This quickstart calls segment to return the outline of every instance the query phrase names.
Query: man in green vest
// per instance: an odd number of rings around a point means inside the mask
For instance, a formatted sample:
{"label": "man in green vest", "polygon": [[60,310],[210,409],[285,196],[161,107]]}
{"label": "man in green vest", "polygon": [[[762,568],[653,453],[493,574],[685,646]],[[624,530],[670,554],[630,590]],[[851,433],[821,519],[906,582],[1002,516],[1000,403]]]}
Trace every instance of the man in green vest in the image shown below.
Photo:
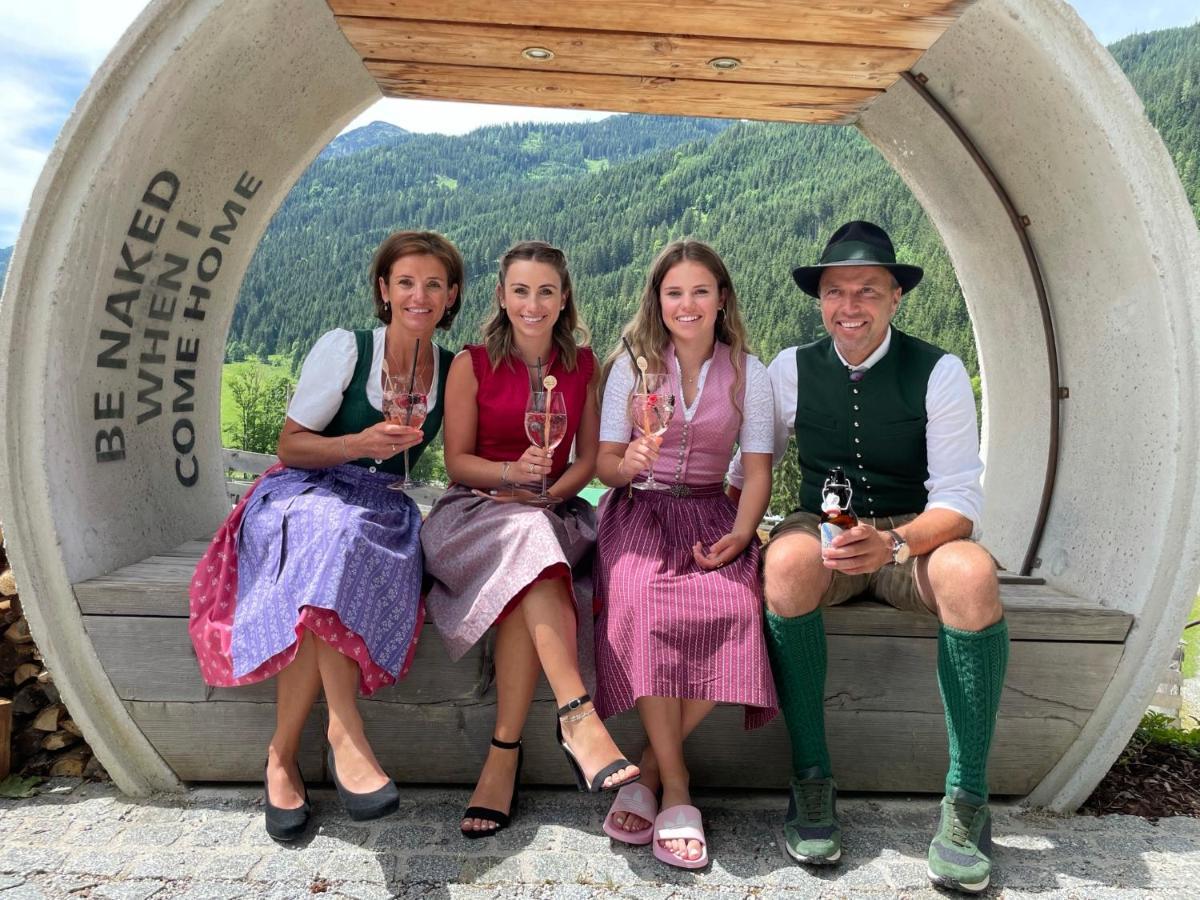
{"label": "man in green vest", "polygon": [[[836,791],[824,730],[826,647],[822,608],[864,594],[901,609],[934,615],[939,619],[937,673],[949,736],[950,761],[938,830],[928,850],[928,875],[935,884],[966,892],[981,892],[989,884],[991,834],[986,765],[1007,663],[1008,639],[992,556],[971,538],[980,521],[982,494],[976,411],[968,374],[959,358],[890,326],[903,298],[922,279],[922,268],[897,263],[891,239],[878,225],[855,220],[836,230],[817,264],[794,269],[796,285],[819,301],[827,338],[781,352],[770,366],[776,404],[776,462],[795,434],[802,478],[799,509],[774,528],[763,558],[767,642],[781,706],[791,738],[794,774],[784,832],[787,852],[800,863],[833,864],[841,857],[841,834],[836,812]],[[836,536],[823,552],[818,530],[824,481],[833,467],[841,467],[849,478],[858,525]],[[740,488],[740,460],[735,459],[729,478],[734,489]]]}

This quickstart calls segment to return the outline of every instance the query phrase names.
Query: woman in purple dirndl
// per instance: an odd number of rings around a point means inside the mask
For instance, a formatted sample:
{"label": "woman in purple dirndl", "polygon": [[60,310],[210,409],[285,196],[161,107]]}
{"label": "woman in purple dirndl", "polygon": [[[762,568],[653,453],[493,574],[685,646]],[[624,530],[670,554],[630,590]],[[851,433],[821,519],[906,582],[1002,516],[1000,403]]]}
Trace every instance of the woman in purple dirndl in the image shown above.
{"label": "woman in purple dirndl", "polygon": [[[744,705],[746,728],[760,727],[777,713],[777,702],[763,638],[757,528],[770,498],[774,400],[765,366],[746,352],[746,336],[729,273],[717,253],[703,243],[679,240],[664,249],[651,268],[637,314],[624,331],[624,345],[607,362],[597,474],[611,489],[600,504],[595,593],[602,608],[596,625],[597,707],[604,718],[636,706],[650,743],[641,760],[642,782],[621,789],[603,825],[608,835],[631,844],[654,843],[654,856],[669,865],[698,869],[709,862],[701,816],[691,802],[682,742],[719,702]],[[723,493],[723,477],[737,444],[746,463],[746,484],[737,505]],[[663,386],[638,372],[643,360],[647,374],[665,376]],[[669,424],[662,431],[662,409],[673,401]],[[662,787],[661,813],[655,790]]]}
{"label": "woman in purple dirndl", "polygon": [[[434,328],[449,328],[460,306],[464,274],[461,253],[443,237],[431,232],[399,232],[386,239],[376,253],[372,276],[376,314],[383,326],[363,331],[334,330],[322,336],[307,357],[277,447],[282,466],[266,474],[217,534],[224,545],[205,555],[192,582],[190,631],[205,682],[223,687],[277,678],[277,727],[267,749],[264,782],[267,833],[279,840],[296,839],[308,825],[309,803],[297,760],[302,729],[317,695],[323,691],[328,707],[329,770],[350,817],[370,820],[395,810],[399,793],[370,748],[357,706],[356,691],[365,696],[405,675],[422,624],[420,514],[411,497],[388,486],[405,472],[405,451],[411,465],[440,429],[451,353],[432,343]],[[426,385],[428,413],[422,423],[401,424],[385,420],[382,408],[389,375]],[[235,549],[236,567],[227,563]]]}

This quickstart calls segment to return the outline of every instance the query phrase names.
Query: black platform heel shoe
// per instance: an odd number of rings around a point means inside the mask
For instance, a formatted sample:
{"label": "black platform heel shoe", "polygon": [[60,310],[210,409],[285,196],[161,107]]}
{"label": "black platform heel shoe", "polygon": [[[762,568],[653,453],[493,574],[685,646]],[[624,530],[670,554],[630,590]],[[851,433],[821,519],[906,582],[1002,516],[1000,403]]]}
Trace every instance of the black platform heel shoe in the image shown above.
{"label": "black platform heel shoe", "polygon": [[494,737],[490,740],[492,746],[506,750],[517,749],[518,757],[508,814],[490,808],[471,806],[466,809],[462,819],[481,819],[495,824],[495,828],[480,830],[459,828],[463,836],[470,839],[487,837],[495,834],[506,827],[515,819],[523,761],[523,747],[520,738],[515,742],[503,742]]}
{"label": "black platform heel shoe", "polygon": [[266,766],[264,766],[264,810],[265,828],[269,836],[276,841],[285,842],[294,841],[303,835],[307,828],[309,822],[311,809],[307,793],[306,785],[304,785],[304,801],[300,807],[292,809],[283,809],[276,807],[271,803],[267,777]]}
{"label": "black platform heel shoe", "polygon": [[[637,782],[640,778],[640,773],[633,777],[607,787],[604,786],[604,780],[624,768],[635,765],[622,757],[602,768],[589,782],[585,777],[581,766],[565,739],[562,730],[563,717],[568,716],[580,707],[591,701],[590,695],[585,693],[557,709],[558,720],[556,724],[556,738],[574,772],[578,787],[581,792],[596,793],[618,789],[623,786]],[[594,706],[590,710],[570,716],[567,721],[574,722],[595,714]]]}
{"label": "black platform heel shoe", "polygon": [[396,811],[399,804],[399,793],[395,784],[390,780],[374,792],[356,793],[349,790],[338,779],[332,746],[329,746],[329,771],[343,807],[352,820],[359,821],[377,819]]}

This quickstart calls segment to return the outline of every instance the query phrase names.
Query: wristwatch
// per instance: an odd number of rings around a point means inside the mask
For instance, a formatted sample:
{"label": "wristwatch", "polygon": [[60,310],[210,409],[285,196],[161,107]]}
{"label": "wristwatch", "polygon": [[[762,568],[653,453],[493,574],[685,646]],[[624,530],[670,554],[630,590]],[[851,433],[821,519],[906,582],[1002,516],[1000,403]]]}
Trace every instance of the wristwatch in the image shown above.
{"label": "wristwatch", "polygon": [[909,560],[911,554],[909,546],[905,540],[894,530],[888,530],[886,533],[891,536],[892,542],[891,550],[892,554],[892,563],[896,565],[902,565]]}

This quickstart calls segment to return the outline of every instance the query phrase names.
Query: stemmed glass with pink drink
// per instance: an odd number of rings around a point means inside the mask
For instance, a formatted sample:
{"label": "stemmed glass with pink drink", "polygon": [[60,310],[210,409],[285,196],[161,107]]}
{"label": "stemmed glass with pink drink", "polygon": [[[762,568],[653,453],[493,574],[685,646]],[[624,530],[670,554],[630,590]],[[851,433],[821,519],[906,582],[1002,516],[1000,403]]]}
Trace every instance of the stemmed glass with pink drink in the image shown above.
{"label": "stemmed glass with pink drink", "polygon": [[[553,391],[552,376],[546,376],[548,390],[531,392],[527,400],[524,423],[526,436],[533,445],[552,451],[560,445],[566,434],[568,422],[565,400],[561,393]],[[541,480],[541,492],[531,502],[548,506],[557,502],[557,498],[547,493],[547,476],[543,474]]]}
{"label": "stemmed glass with pink drink", "polygon": [[[675,409],[675,396],[668,377],[665,373],[655,373],[643,372],[638,378],[629,400],[630,418],[635,431],[644,437],[660,436],[667,430]],[[634,488],[646,490],[669,490],[667,486],[655,481],[652,465],[645,481],[631,483]]]}
{"label": "stemmed glass with pink drink", "polygon": [[[391,423],[420,428],[424,423],[428,410],[427,387],[420,375],[414,372],[410,377],[398,376],[389,376],[386,381],[383,402],[383,412],[386,419]],[[393,490],[406,490],[419,486],[420,482],[411,479],[409,473],[409,448],[403,450],[404,458],[404,477],[386,486]]]}

